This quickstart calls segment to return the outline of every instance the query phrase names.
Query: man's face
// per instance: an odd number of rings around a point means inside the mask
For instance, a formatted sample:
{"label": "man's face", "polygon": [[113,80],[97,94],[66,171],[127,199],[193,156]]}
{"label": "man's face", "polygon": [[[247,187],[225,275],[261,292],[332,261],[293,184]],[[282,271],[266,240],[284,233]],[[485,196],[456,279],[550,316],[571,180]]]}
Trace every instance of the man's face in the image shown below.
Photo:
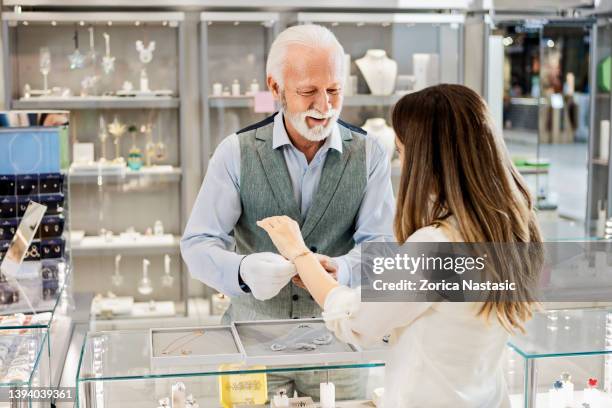
{"label": "man's face", "polygon": [[315,49],[297,45],[293,45],[288,48],[286,55],[286,62],[284,72],[284,88],[281,89],[279,84],[270,77],[268,83],[274,95],[281,101],[286,118],[291,126],[302,136],[311,141],[319,141],[325,139],[331,132],[338,118],[342,107],[343,95],[341,72],[342,61],[338,61],[333,51],[328,49]]}

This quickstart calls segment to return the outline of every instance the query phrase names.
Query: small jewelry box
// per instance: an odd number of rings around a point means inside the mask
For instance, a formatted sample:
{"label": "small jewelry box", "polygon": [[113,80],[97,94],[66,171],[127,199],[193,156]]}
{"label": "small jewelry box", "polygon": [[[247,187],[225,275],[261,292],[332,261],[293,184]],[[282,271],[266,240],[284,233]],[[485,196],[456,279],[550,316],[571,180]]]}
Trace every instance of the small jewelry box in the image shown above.
{"label": "small jewelry box", "polygon": [[17,217],[23,217],[26,211],[28,206],[31,201],[37,201],[38,197],[39,196],[17,196]]}
{"label": "small jewelry box", "polygon": [[45,239],[41,240],[42,255],[42,259],[52,259],[63,258],[64,255],[65,245],[63,238],[57,238],[53,239]]}
{"label": "small jewelry box", "polygon": [[65,222],[64,217],[60,215],[61,216],[45,216],[42,221],[40,225],[40,236],[42,239],[49,238],[57,237],[61,237],[63,233]]}
{"label": "small jewelry box", "polygon": [[8,196],[8,195],[12,196],[16,194],[16,176],[12,175],[0,175],[0,196]]}
{"label": "small jewelry box", "polygon": [[63,213],[64,197],[63,193],[57,193],[53,194],[42,194],[38,196],[38,202],[41,204],[46,206],[47,208],[45,215],[57,215]]}
{"label": "small jewelry box", "polygon": [[28,250],[25,256],[24,260],[27,261],[39,261],[41,258],[41,245],[40,241],[33,241]]}
{"label": "small jewelry box", "polygon": [[0,240],[6,240],[10,241],[13,237],[16,232],[19,222],[17,219],[8,219],[0,221]]}
{"label": "small jewelry box", "polygon": [[0,198],[0,218],[13,218],[17,217],[17,198],[14,196],[6,196]]}
{"label": "small jewelry box", "polygon": [[25,175],[18,175],[16,178],[16,186],[17,190],[16,191],[17,195],[33,195],[38,194],[38,175],[30,174]]}
{"label": "small jewelry box", "polygon": [[59,173],[45,173],[39,175],[39,194],[48,194],[63,193],[63,188],[64,176]]}

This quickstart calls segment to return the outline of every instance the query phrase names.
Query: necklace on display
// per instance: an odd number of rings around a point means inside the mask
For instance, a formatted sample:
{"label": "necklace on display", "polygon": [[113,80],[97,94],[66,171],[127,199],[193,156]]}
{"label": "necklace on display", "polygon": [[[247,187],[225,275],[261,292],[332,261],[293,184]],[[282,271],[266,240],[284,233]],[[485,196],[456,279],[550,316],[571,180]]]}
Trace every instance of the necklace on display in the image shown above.
{"label": "necklace on display", "polygon": [[356,64],[363,76],[372,94],[379,95],[390,95],[394,90],[397,73],[397,63],[388,57],[385,50],[379,49],[372,49],[367,51],[363,57],[355,61]]}
{"label": "necklace on display", "polygon": [[190,349],[184,349],[187,345],[191,343],[203,335],[204,335],[205,331],[201,329],[186,334],[175,339],[165,347],[162,349],[161,354],[166,355],[173,353],[178,350],[181,350],[181,354],[186,355],[192,354]]}

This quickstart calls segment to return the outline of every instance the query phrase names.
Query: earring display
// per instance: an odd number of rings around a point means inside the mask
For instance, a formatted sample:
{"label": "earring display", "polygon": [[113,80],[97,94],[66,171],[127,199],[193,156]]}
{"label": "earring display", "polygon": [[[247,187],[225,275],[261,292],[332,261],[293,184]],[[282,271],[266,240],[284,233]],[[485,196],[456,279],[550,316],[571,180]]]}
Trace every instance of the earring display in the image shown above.
{"label": "earring display", "polygon": [[90,49],[87,55],[87,59],[91,62],[92,66],[96,66],[98,58],[98,54],[95,49],[95,39],[94,28],[95,27],[92,26],[88,27],[89,37],[89,45]]}
{"label": "earring display", "polygon": [[117,254],[115,257],[114,263],[115,269],[114,268],[114,273],[111,279],[112,283],[115,287],[118,287],[122,286],[124,279],[120,272],[120,263],[122,258],[122,254]]}
{"label": "earring display", "polygon": [[43,76],[43,93],[46,94],[48,93],[48,76],[50,72],[51,66],[51,57],[50,52],[48,47],[41,47],[39,54],[39,65],[40,71]]}
{"label": "earring display", "polygon": [[110,35],[106,31],[103,35],[105,42],[105,54],[102,60],[102,66],[103,70],[107,75],[111,73],[115,70],[115,57],[111,55],[110,46]]}
{"label": "earring display", "polygon": [[171,274],[171,260],[170,256],[168,254],[164,255],[164,274],[162,277],[162,286],[167,287],[172,287],[174,282],[174,278]]}
{"label": "earring display", "polygon": [[70,64],[69,66],[71,70],[79,69],[83,68],[84,64],[85,58],[79,51],[78,35],[78,31],[75,27],[74,35],[73,38],[75,47],[74,51],[68,57]]}
{"label": "earring display", "polygon": [[137,50],[139,54],[139,60],[144,64],[148,64],[152,61],[153,57],[153,53],[155,49],[156,45],[155,41],[151,41],[145,48],[143,41],[139,40],[135,44]]}
{"label": "earring display", "polygon": [[152,283],[149,277],[149,271],[150,261],[147,259],[143,259],[142,268],[142,277],[139,282],[137,290],[142,295],[150,295],[153,291]]}
{"label": "earring display", "polygon": [[127,127],[126,125],[120,122],[116,115],[113,121],[108,127],[108,131],[113,138],[113,143],[115,146],[115,157],[113,161],[115,163],[123,165],[125,164],[125,160],[120,154],[120,143],[121,137],[125,134]]}
{"label": "earring display", "polygon": [[100,115],[99,118],[98,137],[101,146],[101,150],[99,162],[101,163],[105,163],[107,159],[106,158],[106,140],[108,139],[108,135],[107,131],[106,122],[103,115]]}

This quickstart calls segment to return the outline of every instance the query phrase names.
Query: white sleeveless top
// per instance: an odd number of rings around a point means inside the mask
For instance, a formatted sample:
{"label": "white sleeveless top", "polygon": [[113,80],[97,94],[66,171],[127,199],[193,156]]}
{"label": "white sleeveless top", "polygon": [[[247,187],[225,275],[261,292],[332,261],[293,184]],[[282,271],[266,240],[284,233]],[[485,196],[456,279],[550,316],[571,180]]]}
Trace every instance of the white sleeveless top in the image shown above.
{"label": "white sleeveless top", "polygon": [[[509,336],[494,316],[487,321],[475,315],[482,303],[399,303],[361,303],[359,290],[341,286],[330,292],[325,302],[323,316],[328,327],[342,340],[355,344],[366,345],[379,342],[383,335],[392,334],[392,346],[386,362],[384,408],[429,407],[478,408],[511,407],[504,380],[502,368]],[[420,229],[408,238],[407,242],[451,242],[442,229],[430,226]]]}

